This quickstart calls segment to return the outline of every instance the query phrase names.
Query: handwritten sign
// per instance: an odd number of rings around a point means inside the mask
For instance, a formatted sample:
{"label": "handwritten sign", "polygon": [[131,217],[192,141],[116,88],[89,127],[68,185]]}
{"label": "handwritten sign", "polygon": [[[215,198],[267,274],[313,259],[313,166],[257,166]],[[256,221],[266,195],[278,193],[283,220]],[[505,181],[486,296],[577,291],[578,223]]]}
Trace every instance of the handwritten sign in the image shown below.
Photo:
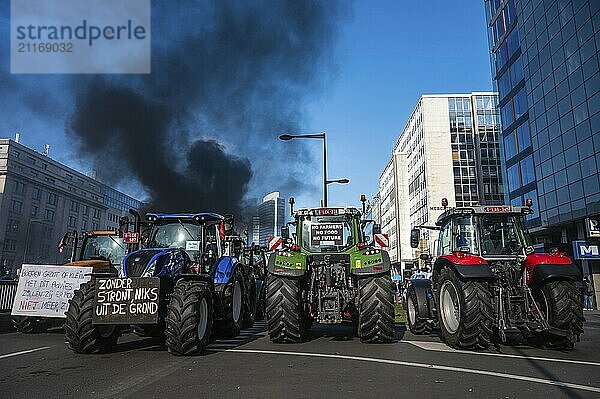
{"label": "handwritten sign", "polygon": [[339,246],[343,245],[343,223],[320,223],[316,224],[311,224],[311,246],[328,245],[334,245]]}
{"label": "handwritten sign", "polygon": [[89,281],[92,267],[83,267],[48,265],[26,265],[22,266],[19,276],[18,286],[12,309],[11,315],[46,317],[64,318],[69,305],[68,301],[72,298],[75,290],[83,283]]}
{"label": "handwritten sign", "polygon": [[92,318],[92,324],[157,324],[160,293],[160,278],[146,278],[134,277],[132,278],[96,278],[94,314]]}

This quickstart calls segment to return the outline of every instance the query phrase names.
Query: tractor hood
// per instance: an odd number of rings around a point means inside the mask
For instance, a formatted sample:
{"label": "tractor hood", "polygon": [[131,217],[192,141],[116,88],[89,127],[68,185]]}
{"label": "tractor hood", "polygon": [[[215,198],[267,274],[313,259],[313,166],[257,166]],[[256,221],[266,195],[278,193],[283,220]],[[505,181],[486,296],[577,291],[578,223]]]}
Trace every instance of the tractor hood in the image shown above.
{"label": "tractor hood", "polygon": [[111,265],[109,261],[103,260],[96,259],[92,260],[83,260],[71,262],[64,264],[64,266],[88,267],[93,267],[93,273],[107,273],[111,272]]}

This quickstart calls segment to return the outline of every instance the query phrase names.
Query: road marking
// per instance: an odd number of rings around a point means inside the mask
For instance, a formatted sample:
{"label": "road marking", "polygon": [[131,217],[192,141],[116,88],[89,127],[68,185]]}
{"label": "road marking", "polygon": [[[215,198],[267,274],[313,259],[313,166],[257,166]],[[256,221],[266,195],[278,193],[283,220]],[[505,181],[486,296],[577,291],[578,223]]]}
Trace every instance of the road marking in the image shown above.
{"label": "road marking", "polygon": [[48,346],[44,346],[46,347],[41,347],[28,350],[11,353],[0,355],[0,359],[2,359],[17,356],[34,352],[44,350],[52,348]]}
{"label": "road marking", "polygon": [[592,366],[600,366],[600,363],[567,359],[552,358],[528,356],[524,355],[504,354],[498,353],[478,352],[454,349],[449,347],[445,344],[440,342],[414,341],[399,341],[402,343],[407,343],[418,347],[427,351],[434,351],[476,355],[500,357],[526,359],[562,363],[578,364]]}
{"label": "road marking", "polygon": [[280,355],[311,357],[339,359],[378,363],[396,365],[434,370],[439,370],[464,373],[489,376],[517,380],[536,383],[581,390],[600,393],[600,387],[591,386],[526,376],[504,373],[490,371],[471,369],[440,365],[410,362],[376,358],[317,353],[278,351],[243,349],[227,349],[223,352]]}

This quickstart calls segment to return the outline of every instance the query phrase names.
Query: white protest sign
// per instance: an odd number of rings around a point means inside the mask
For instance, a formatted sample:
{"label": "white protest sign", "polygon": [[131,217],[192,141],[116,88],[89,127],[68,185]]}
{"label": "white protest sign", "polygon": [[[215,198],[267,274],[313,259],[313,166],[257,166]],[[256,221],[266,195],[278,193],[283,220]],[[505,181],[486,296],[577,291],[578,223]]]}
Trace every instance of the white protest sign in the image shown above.
{"label": "white protest sign", "polygon": [[68,301],[72,298],[75,290],[83,283],[89,281],[91,277],[92,267],[83,267],[48,265],[23,265],[20,271],[17,290],[11,313],[13,315],[27,316],[64,318],[69,305]]}
{"label": "white protest sign", "polygon": [[198,251],[200,246],[200,241],[186,241],[186,246],[185,250],[188,251]]}

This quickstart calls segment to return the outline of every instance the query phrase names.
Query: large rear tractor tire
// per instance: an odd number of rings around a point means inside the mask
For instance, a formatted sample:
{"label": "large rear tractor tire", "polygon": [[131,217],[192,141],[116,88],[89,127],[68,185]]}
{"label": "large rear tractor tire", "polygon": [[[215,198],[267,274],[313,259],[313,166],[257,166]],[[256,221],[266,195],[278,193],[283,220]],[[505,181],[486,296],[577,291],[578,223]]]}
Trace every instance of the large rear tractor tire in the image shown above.
{"label": "large rear tractor tire", "polygon": [[213,321],[213,309],[212,294],[207,284],[203,282],[180,280],[175,286],[167,310],[165,336],[166,334],[166,345],[170,353],[179,356],[199,354],[204,351],[209,342]]}
{"label": "large rear tractor tire", "polygon": [[393,341],[394,335],[395,316],[394,309],[394,294],[388,275],[371,276],[358,278],[359,295],[358,300],[358,332],[361,342],[370,343],[388,343]]}
{"label": "large rear tractor tire", "polygon": [[436,298],[438,318],[443,340],[450,346],[455,348],[482,349],[488,347],[491,339],[494,313],[491,293],[486,282],[470,280],[461,280],[449,267],[440,271],[438,283],[436,287]]}
{"label": "large rear tractor tire", "polygon": [[217,323],[215,323],[216,327],[215,331],[218,336],[225,337],[234,337],[239,335],[243,322],[244,300],[244,287],[243,278],[239,269],[236,269],[232,275],[224,290],[223,294],[224,312],[223,319]]}
{"label": "large rear tractor tire", "polygon": [[562,350],[571,350],[574,346],[583,330],[584,319],[582,298],[580,292],[573,282],[564,280],[553,280],[544,283],[541,287],[534,289],[533,295],[540,310],[547,320],[551,327],[567,330],[571,333],[567,337],[555,335],[547,332],[535,335],[529,341],[536,346],[540,346]]}
{"label": "large rear tractor tire", "polygon": [[43,318],[24,316],[12,316],[12,322],[13,326],[17,331],[25,334],[38,333],[46,332],[51,325],[51,321]]}
{"label": "large rear tractor tire", "polygon": [[118,339],[121,334],[121,327],[114,325],[93,325],[92,320],[95,298],[95,282],[92,280],[81,285],[79,289],[74,292],[74,296],[69,302],[69,307],[66,313],[65,332],[66,341],[68,348],[77,353],[87,354],[95,352],[99,352],[103,353],[110,352],[116,344]]}
{"label": "large rear tractor tire", "polygon": [[417,295],[413,288],[409,288],[406,295],[406,310],[407,322],[410,332],[416,335],[420,335],[429,334],[431,331],[431,324],[427,320],[423,320],[419,319]]}
{"label": "large rear tractor tire", "polygon": [[246,292],[246,297],[244,301],[244,306],[243,319],[242,328],[249,328],[253,326],[255,321],[257,317],[258,305],[258,300],[256,288],[256,280],[254,276],[251,276],[248,281],[248,288]]}
{"label": "large rear tractor tire", "polygon": [[301,282],[299,278],[291,278],[274,275],[269,275],[267,279],[266,300],[266,309],[268,330],[271,341],[277,343],[298,343],[303,341],[306,334],[306,321],[303,314],[301,296]]}

